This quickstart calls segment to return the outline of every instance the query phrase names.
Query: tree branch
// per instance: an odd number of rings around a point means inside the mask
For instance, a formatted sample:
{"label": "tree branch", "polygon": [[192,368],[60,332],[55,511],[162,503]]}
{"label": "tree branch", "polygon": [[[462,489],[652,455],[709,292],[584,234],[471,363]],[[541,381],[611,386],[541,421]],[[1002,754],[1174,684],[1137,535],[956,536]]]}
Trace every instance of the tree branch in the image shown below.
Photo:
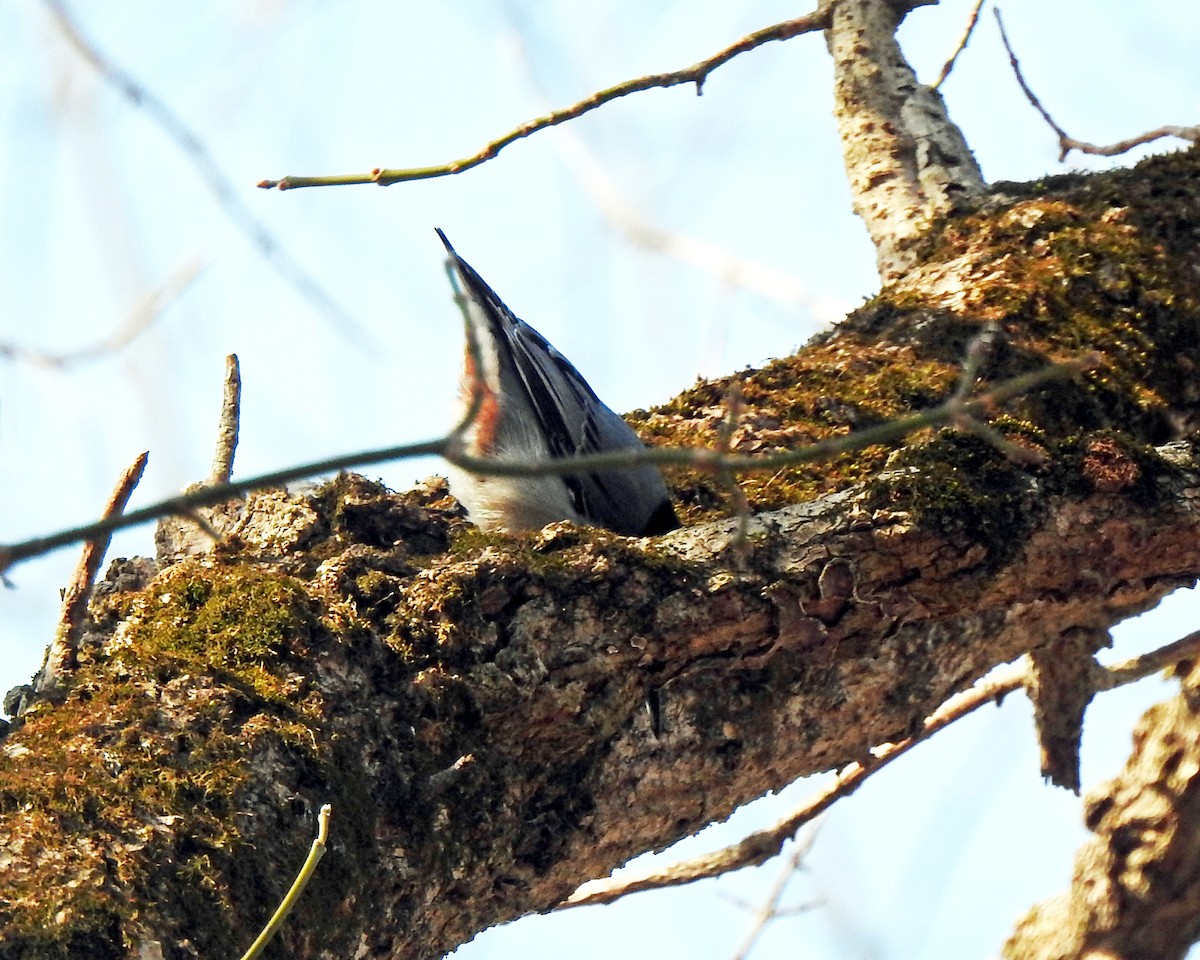
{"label": "tree branch", "polygon": [[240,420],[241,381],[239,361],[235,353],[226,356],[226,373],[224,383],[222,409],[218,427],[218,434],[213,463],[209,479],[209,484],[228,484],[232,475],[233,463],[238,440]]}
{"label": "tree branch", "polygon": [[295,880],[272,917],[251,946],[240,960],[256,960],[278,931],[284,921],[294,908],[300,896],[311,879],[327,848],[329,823],[332,810],[330,804],[323,804],[318,813],[318,833],[311,846],[310,851]]}
{"label": "tree branch", "polygon": [[937,91],[919,82],[894,36],[907,5],[897,5],[887,0],[843,0],[835,5],[826,36],[835,71],[835,114],[856,212],[863,220],[876,250],[879,275],[884,282],[904,276],[918,261],[914,246],[937,216],[969,207],[984,191],[983,177],[961,131],[951,120]]}
{"label": "tree branch", "polygon": [[[632,893],[684,885],[764,863],[780,854],[784,845],[838,801],[852,795],[871,776],[951,724],[990,704],[1000,702],[1007,696],[1034,683],[1037,675],[1030,663],[998,668],[970,689],[952,697],[925,720],[918,735],[874,748],[869,758],[849,764],[830,787],[813,796],[768,829],[754,832],[739,842],[698,857],[636,875],[624,875],[585,883],[554,910],[613,902]],[[1138,681],[1200,654],[1200,630],[1147,654],[1104,668],[1096,664],[1091,676],[1095,691],[1111,690]]]}
{"label": "tree branch", "polygon": [[966,48],[978,22],[981,10],[985,0],[976,0],[969,16],[962,35],[951,55],[943,66],[931,87],[937,91],[950,75],[959,57]]}
{"label": "tree branch", "polygon": [[[111,532],[102,532],[87,540],[70,582],[63,592],[63,601],[58,626],[34,684],[33,696],[49,696],[60,692],[66,677],[75,666],[81,628],[96,577],[109,547]],[[112,519],[120,516],[141,479],[149,456],[148,452],[142,452],[124,472],[115,487],[102,513],[103,518]]]}
{"label": "tree branch", "polygon": [[[274,491],[249,497],[234,534],[204,556],[186,559],[92,606],[97,628],[62,703],[36,705],[0,745],[1,944],[12,953],[44,947],[96,957],[117,942],[135,956],[235,956],[292,880],[288,838],[326,801],[348,812],[302,930],[285,924],[283,950],[298,958],[356,954],[365,960],[437,956],[486,927],[560,902],[583,882],[729,815],[739,805],[807,774],[873,763],[875,745],[911,739],[940,705],[994,669],[1075,630],[1099,631],[1150,606],[1200,573],[1200,462],[1190,438],[1200,420],[1193,375],[1200,361],[1192,316],[1200,285],[1193,263],[1200,157],[1191,152],[1148,160],[1135,170],[1015,188],[986,211],[948,220],[929,260],[798,354],[690,390],[637,420],[654,441],[710,444],[735,378],[742,386],[733,450],[782,451],[938,404],[947,418],[992,416],[983,393],[958,406],[967,380],[1016,384],[1023,373],[1096,349],[1096,372],[1024,395],[993,423],[1011,441],[1045,453],[1037,466],[1015,465],[978,437],[943,430],[895,452],[872,447],[809,471],[788,470],[781,494],[747,478],[749,563],[739,564],[736,517],[716,520],[721,460],[677,451],[691,525],[647,542],[556,524],[522,536],[479,533],[450,508],[443,483],[399,494],[349,474],[305,495]],[[1006,334],[989,352],[977,334],[993,322]],[[502,465],[512,472],[572,468],[569,464]],[[648,696],[659,703],[657,735],[644,709]]]}
{"label": "tree branch", "polygon": [[716,69],[739,55],[769,42],[786,40],[824,28],[828,22],[830,3],[826,0],[813,13],[761,29],[689,67],[674,71],[638,77],[599,91],[576,103],[526,122],[467,157],[436,166],[404,169],[375,169],[367,174],[316,176],[288,176],[278,180],[263,180],[257,185],[261,188],[286,190],[309,187],[363,184],[373,183],[382,186],[408,181],[435,178],[464,172],[496,157],[506,146],[535,133],[574,119],[617,99],[646,90],[694,83],[698,96],[708,76]]}
{"label": "tree branch", "polygon": [[1072,149],[1086,154],[1102,156],[1114,156],[1127,152],[1135,147],[1166,137],[1173,137],[1200,144],[1200,125],[1190,127],[1167,125],[1109,145],[1098,145],[1072,138],[1051,116],[1026,81],[1005,29],[1000,9],[995,7],[993,10],[1006,51],[1015,76],[1026,98],[1056,134],[1060,149],[1059,162],[1064,161]]}

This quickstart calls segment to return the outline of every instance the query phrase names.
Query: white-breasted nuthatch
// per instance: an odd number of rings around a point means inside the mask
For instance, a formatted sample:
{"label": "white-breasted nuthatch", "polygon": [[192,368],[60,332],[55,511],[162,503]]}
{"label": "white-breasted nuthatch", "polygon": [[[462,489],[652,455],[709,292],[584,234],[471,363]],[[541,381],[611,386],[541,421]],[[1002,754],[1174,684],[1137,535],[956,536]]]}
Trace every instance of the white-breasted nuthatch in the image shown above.
{"label": "white-breasted nuthatch", "polygon": [[[465,296],[467,321],[473,330],[482,370],[478,370],[468,348],[460,395],[463,414],[469,409],[476,389],[480,392],[479,405],[463,439],[466,452],[477,457],[532,462],[644,447],[632,428],[599,399],[573,365],[533,328],[515,316],[438,230]],[[449,471],[450,490],[480,528],[512,531],[534,529],[561,520],[602,527],[627,536],[659,535],[679,526],[664,480],[655,465],[642,465],[558,475],[512,477],[476,475],[451,464]]]}

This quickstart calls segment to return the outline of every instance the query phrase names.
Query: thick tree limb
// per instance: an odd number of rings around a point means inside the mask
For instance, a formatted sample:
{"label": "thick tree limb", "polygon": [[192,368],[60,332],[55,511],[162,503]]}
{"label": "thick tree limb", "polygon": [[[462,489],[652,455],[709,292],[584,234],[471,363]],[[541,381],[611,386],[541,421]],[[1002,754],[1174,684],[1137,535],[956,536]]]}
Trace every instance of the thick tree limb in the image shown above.
{"label": "thick tree limb", "polygon": [[[352,477],[308,497],[269,492],[250,496],[239,524],[208,554],[172,565],[142,589],[100,591],[66,702],[34,707],[0,750],[0,960],[43,948],[97,957],[236,955],[278,901],[303,856],[304,824],[325,801],[346,813],[307,895],[315,909],[279,933],[279,950],[296,957],[435,957],[490,925],[558,903],[580,884],[648,849],[657,849],[798,776],[862,760],[874,745],[904,739],[943,701],[1000,663],[1055,642],[1069,628],[1099,632],[1200,574],[1200,466],[1188,438],[1199,420],[1200,282],[1194,240],[1200,225],[1200,156],[1189,154],[1145,163],[1136,171],[1009,190],[993,212],[949,219],[927,261],[833,333],[764,368],[696,387],[634,421],[655,440],[687,443],[714,436],[735,379],[743,407],[728,440],[732,451],[769,453],[940,403],[957,389],[965,346],[991,323],[1005,336],[976,366],[988,384],[1082,351],[1099,354],[1094,371],[998,409],[990,427],[1040,456],[1015,464],[982,439],[951,432],[924,437],[897,454],[879,448],[746,480],[749,557],[740,557],[736,519],[712,519],[732,500],[712,472],[685,468],[671,478],[689,527],[650,543],[555,524],[530,537],[485,536],[467,528],[437,484],[399,496]],[[652,690],[661,702],[662,733],[652,735],[643,705]]]}
{"label": "thick tree limb", "polygon": [[[1024,661],[993,671],[968,690],[954,695],[925,720],[920,729],[904,740],[875,747],[868,758],[846,765],[832,784],[810,797],[769,828],[759,830],[726,847],[686,860],[640,873],[590,881],[554,908],[558,910],[614,902],[628,894],[688,884],[761,864],[779,855],[787,842],[795,838],[800,829],[815,820],[838,801],[854,793],[871,776],[941,730],[982,707],[999,703],[1008,695],[1034,685],[1038,681],[1031,664]],[[1200,655],[1200,630],[1139,657],[1105,668],[1092,660],[1089,688],[1096,693],[1132,683]]]}

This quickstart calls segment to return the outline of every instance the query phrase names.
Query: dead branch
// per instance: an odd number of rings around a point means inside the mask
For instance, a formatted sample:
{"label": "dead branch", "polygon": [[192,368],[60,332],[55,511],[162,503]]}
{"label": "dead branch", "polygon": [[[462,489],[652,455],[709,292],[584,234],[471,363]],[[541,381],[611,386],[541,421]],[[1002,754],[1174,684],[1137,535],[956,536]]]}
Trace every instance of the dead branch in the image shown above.
{"label": "dead branch", "polygon": [[[60,691],[67,674],[74,668],[81,629],[97,574],[107,552],[111,538],[111,532],[98,534],[85,543],[80,559],[65,590],[58,625],[34,685],[34,696],[52,695]],[[144,472],[148,459],[148,452],[142,452],[123,473],[104,508],[102,518],[113,518],[121,515]]]}
{"label": "dead branch", "polygon": [[228,483],[232,475],[233,463],[239,435],[241,387],[240,367],[236,354],[231,354],[226,357],[226,370],[224,384],[222,409],[218,427],[218,435],[209,483]]}
{"label": "dead branch", "polygon": [[[156,560],[161,564],[172,563],[203,552],[222,539],[237,522],[241,513],[241,506],[233,496],[205,505],[190,504],[176,512],[159,517],[155,533]],[[177,499],[185,499],[200,490],[229,486],[240,426],[241,375],[237,355],[231,354],[226,356],[222,403],[212,466],[208,480],[188,486]]]}

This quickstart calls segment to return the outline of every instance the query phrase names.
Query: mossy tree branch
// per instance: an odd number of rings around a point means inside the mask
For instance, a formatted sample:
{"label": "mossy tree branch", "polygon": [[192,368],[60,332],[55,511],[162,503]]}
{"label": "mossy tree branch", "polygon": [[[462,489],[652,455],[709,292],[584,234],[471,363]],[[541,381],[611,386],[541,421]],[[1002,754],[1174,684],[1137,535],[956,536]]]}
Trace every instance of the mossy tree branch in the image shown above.
{"label": "mossy tree branch", "polygon": [[[494,923],[556,905],[582,882],[688,833],[796,777],[863,759],[875,744],[902,740],[943,702],[998,664],[1056,642],[1066,628],[1100,632],[1200,574],[1200,464],[1189,441],[1199,421],[1200,289],[1193,241],[1200,224],[1200,157],[1195,152],[1145,163],[1135,171],[1007,189],[992,211],[945,220],[919,266],[835,331],[771,365],[698,386],[633,420],[656,443],[712,443],[735,379],[742,410],[726,441],[731,453],[765,455],[935,406],[957,390],[965,350],[989,324],[1004,334],[975,364],[984,387],[1082,353],[1097,353],[1095,369],[996,410],[989,427],[1037,456],[1015,463],[984,438],[952,432],[918,434],[899,452],[876,447],[745,479],[740,489],[753,513],[741,547],[722,477],[690,465],[670,476],[687,528],[647,543],[559,525],[526,537],[483,535],[466,526],[439,485],[400,495],[348,476],[311,495],[255,493],[227,538],[208,553],[157,572],[125,564],[99,585],[65,702],[34,706],[0,749],[0,876],[7,901],[0,923],[0,959],[68,949],[94,957],[236,955],[289,885],[302,854],[294,839],[324,801],[346,813],[307,895],[315,907],[279,933],[279,949],[294,957],[438,955]],[[661,735],[650,732],[643,703],[653,690],[661,705]]]}

